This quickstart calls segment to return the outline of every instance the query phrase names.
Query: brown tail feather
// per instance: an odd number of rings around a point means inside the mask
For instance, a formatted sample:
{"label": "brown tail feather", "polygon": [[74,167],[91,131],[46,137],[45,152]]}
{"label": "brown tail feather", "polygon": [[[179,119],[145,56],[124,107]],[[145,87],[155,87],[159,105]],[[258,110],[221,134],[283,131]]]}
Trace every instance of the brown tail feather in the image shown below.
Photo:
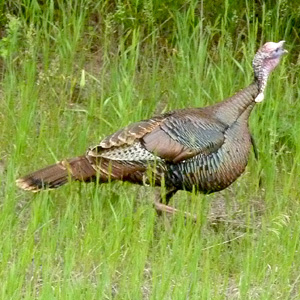
{"label": "brown tail feather", "polygon": [[38,170],[19,179],[16,182],[19,187],[25,190],[29,190],[34,192],[46,188],[56,188],[68,182],[68,179],[83,181],[91,181],[97,175],[95,170],[86,156],[80,156],[74,158],[61,161],[56,164],[48,166],[42,169]]}

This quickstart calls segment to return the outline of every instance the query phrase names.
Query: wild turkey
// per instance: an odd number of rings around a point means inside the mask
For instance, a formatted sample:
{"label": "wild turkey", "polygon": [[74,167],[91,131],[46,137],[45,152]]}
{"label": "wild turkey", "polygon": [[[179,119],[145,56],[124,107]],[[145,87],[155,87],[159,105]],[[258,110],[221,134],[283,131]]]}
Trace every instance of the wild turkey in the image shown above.
{"label": "wild turkey", "polygon": [[252,143],[248,127],[248,118],[256,102],[262,101],[269,73],[277,66],[282,55],[287,52],[284,48],[284,40],[277,43],[269,42],[260,47],[253,60],[254,78],[253,83],[233,96],[215,105],[203,108],[193,108],[177,110],[132,124],[103,139],[98,146],[89,148],[85,155],[61,161],[55,164],[34,172],[17,180],[18,186],[24,190],[37,191],[46,188],[56,188],[66,183],[71,179],[88,182],[98,180],[102,183],[114,180],[121,180],[139,184],[148,183],[158,186],[164,184],[166,188],[166,203],[178,189],[190,191],[195,187],[198,191],[205,193],[212,193],[226,188],[242,174],[247,164],[248,158]]}

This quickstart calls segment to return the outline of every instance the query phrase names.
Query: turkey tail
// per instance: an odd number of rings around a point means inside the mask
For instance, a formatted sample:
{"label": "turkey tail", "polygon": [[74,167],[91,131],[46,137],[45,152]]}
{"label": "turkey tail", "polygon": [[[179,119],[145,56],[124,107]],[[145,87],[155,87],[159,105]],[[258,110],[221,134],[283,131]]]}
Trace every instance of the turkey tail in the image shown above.
{"label": "turkey tail", "polygon": [[88,158],[85,156],[79,156],[77,157],[61,161],[53,165],[48,166],[42,169],[38,170],[19,179],[16,182],[19,187],[25,190],[29,190],[33,192],[36,192],[42,189],[48,188],[50,189],[57,188],[67,183],[69,179],[74,180],[85,181],[89,181],[93,180],[96,176],[96,172]]}

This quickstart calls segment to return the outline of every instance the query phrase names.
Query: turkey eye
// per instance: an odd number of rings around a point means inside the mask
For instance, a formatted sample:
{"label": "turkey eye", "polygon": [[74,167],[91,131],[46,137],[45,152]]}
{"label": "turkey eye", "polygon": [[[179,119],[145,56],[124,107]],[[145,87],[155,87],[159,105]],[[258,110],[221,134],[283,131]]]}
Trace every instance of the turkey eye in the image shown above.
{"label": "turkey eye", "polygon": [[275,52],[278,52],[280,48],[276,48]]}

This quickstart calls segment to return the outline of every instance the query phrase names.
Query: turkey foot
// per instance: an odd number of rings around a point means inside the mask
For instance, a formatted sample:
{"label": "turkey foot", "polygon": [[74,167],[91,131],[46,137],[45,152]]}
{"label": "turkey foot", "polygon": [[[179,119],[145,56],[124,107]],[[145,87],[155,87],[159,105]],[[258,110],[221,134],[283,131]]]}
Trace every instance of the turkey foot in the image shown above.
{"label": "turkey foot", "polygon": [[[156,199],[154,203],[155,208],[158,215],[161,215],[162,213],[163,212],[171,214],[174,214],[183,213],[186,219],[191,219],[196,222],[197,220],[197,216],[187,212],[183,212],[173,207],[168,205],[171,199],[177,191],[177,189],[175,188],[170,188],[172,189],[167,189],[163,197],[161,194],[161,191],[158,191],[157,189],[156,195]],[[162,204],[164,198],[166,204]]]}
{"label": "turkey foot", "polygon": [[169,214],[183,213],[186,219],[191,219],[196,222],[197,220],[197,215],[192,214],[187,212],[183,212],[173,207],[163,204],[159,202],[156,202],[154,203],[157,214],[160,215],[163,213],[161,212],[171,213]]}

